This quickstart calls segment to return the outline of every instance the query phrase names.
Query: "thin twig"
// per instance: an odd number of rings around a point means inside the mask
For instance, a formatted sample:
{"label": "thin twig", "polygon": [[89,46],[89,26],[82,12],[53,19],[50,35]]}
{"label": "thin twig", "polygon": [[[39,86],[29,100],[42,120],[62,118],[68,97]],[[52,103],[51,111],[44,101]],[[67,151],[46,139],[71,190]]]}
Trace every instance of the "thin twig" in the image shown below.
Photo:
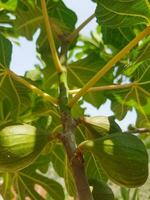
{"label": "thin twig", "polygon": [[150,26],[148,26],[131,41],[116,55],[101,69],[96,74],[93,78],[91,78],[79,92],[71,99],[69,103],[69,107],[72,107],[80,98],[82,96],[99,80],[109,71],[112,67],[126,55],[130,52],[131,49],[137,45],[140,40],[141,40],[146,36],[150,34]]}
{"label": "thin twig", "polygon": [[77,36],[82,29],[93,19],[94,19],[95,15],[95,13],[93,14],[89,17],[80,25],[79,26],[79,27],[72,32],[67,38],[66,40],[70,43],[74,42],[73,41]]}
{"label": "thin twig", "polygon": [[[105,86],[93,87],[88,90],[87,89],[87,93],[90,92],[104,91],[109,90],[111,90],[124,89],[128,88],[138,85],[138,83],[137,83],[133,82],[135,83],[121,84],[123,85],[119,84],[107,85]],[[70,94],[74,94],[78,93],[81,89],[81,88],[77,89],[71,90],[69,92]]]}
{"label": "thin twig", "polygon": [[140,133],[138,134],[146,133],[150,133],[150,129],[146,128],[134,128],[136,129],[126,131],[122,133],[129,134]]}

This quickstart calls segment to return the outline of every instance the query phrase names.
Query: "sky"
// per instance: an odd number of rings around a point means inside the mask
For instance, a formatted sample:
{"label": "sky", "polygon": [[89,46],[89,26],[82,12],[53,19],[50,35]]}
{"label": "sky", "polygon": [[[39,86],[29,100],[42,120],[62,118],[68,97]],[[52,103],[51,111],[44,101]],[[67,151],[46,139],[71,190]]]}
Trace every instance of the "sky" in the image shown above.
{"label": "sky", "polygon": [[[29,41],[24,38],[20,38],[20,46],[19,46],[15,44],[13,46],[13,52],[11,64],[11,69],[19,75],[23,75],[26,70],[34,69],[34,65],[39,63],[39,62],[36,56],[35,45],[36,40],[38,36],[37,32],[34,37],[33,41]],[[77,26],[79,25],[92,14],[94,13],[96,6],[91,0],[64,0],[64,3],[71,9],[75,11],[78,17]],[[110,102],[109,100],[104,104],[106,105],[102,105],[100,109],[97,109],[91,105],[87,103],[83,105],[87,107],[86,111],[86,114],[93,116],[100,115],[108,116],[113,115],[113,113],[110,108]],[[122,121],[117,121],[123,130],[126,130],[127,128],[128,123],[133,124],[135,123],[136,114],[134,110],[131,112],[130,110],[127,114],[126,118]],[[89,34],[92,29],[93,31],[96,26],[96,21],[94,18],[82,31],[81,33],[85,35],[89,35]]]}

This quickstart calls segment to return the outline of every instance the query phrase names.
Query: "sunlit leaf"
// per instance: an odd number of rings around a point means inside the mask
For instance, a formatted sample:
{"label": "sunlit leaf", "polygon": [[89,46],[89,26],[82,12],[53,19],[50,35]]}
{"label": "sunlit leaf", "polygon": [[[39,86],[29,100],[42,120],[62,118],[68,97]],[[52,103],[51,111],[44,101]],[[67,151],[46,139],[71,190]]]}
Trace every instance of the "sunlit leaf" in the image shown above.
{"label": "sunlit leaf", "polygon": [[0,100],[3,105],[3,111],[2,109],[3,117],[3,121],[6,117],[6,119],[10,118],[14,119],[18,119],[19,115],[27,109],[28,109],[31,104],[31,101],[29,96],[29,92],[27,88],[15,81],[8,75],[7,76],[7,71],[6,73],[5,70],[1,73],[0,80]]}
{"label": "sunlit leaf", "polygon": [[114,28],[115,27],[126,27],[141,23],[141,24],[146,23],[144,24],[149,23],[150,16],[150,12],[149,1],[141,0],[135,1],[137,0],[130,0],[124,1],[112,0],[111,2],[108,0],[97,0],[97,4],[96,15],[100,24],[106,25]]}
{"label": "sunlit leaf", "polygon": [[104,39],[105,44],[109,45],[113,45],[116,49],[121,49],[130,42],[130,40],[134,38],[135,36],[135,34],[133,30],[133,26],[132,28],[111,28],[106,26],[102,26],[103,39]]}
{"label": "sunlit leaf", "polygon": [[1,0],[0,3],[0,9],[4,10],[3,9],[5,10],[14,11],[16,8],[18,0],[11,0],[5,1]]}
{"label": "sunlit leaf", "polygon": [[[38,28],[40,28],[42,32],[41,31],[41,35],[39,39],[38,45],[42,46],[47,40],[46,32],[45,31],[45,27],[43,19],[43,16],[40,3],[38,2],[28,0],[26,1],[19,1],[16,12],[16,19],[14,23],[16,30],[17,33],[21,35],[26,37],[31,40],[33,37],[33,35]],[[55,1],[51,0],[47,2],[47,8],[50,19],[50,21],[52,25],[54,33],[57,38],[61,37],[74,29],[74,27],[76,20],[76,16],[73,11],[72,11],[66,7],[64,3],[61,1]]]}
{"label": "sunlit leaf", "polygon": [[[91,55],[78,61],[70,64],[68,67],[68,83],[70,88],[74,89],[80,87],[80,88],[84,86],[86,82],[95,75],[103,66],[105,62],[104,61],[101,57],[98,57],[98,55]],[[105,97],[102,93],[98,92],[96,93],[88,93],[84,98],[85,100],[93,104],[94,106],[98,107],[103,103],[106,101]],[[111,78],[107,79],[105,77],[99,82],[97,82],[96,86],[103,84],[109,84],[111,81],[112,75],[110,71],[109,77]]]}

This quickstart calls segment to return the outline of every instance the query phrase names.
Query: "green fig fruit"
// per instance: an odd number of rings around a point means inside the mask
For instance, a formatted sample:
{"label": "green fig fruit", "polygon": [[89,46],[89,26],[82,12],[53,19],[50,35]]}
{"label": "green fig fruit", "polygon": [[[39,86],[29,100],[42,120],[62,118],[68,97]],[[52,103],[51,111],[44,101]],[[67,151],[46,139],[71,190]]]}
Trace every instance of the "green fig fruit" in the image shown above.
{"label": "green fig fruit", "polygon": [[82,121],[83,121],[84,124],[91,133],[91,134],[93,137],[94,138],[95,138],[106,135],[110,128],[110,124],[108,118],[109,117],[101,116],[96,116],[92,117],[84,117]]}
{"label": "green fig fruit", "polygon": [[89,140],[82,142],[79,146],[79,150],[84,151],[89,151],[95,155],[96,155],[103,169],[111,180],[120,185],[128,187],[137,187],[145,183],[146,180],[148,176],[148,155],[145,147],[142,141],[137,137],[133,135],[129,134],[112,134],[104,137],[93,140]]}
{"label": "green fig fruit", "polygon": [[35,127],[27,124],[22,124],[24,125],[13,125],[3,128],[0,132],[0,171],[11,172],[13,172],[24,168],[31,164],[37,157],[40,153],[48,141],[48,134],[40,131]]}

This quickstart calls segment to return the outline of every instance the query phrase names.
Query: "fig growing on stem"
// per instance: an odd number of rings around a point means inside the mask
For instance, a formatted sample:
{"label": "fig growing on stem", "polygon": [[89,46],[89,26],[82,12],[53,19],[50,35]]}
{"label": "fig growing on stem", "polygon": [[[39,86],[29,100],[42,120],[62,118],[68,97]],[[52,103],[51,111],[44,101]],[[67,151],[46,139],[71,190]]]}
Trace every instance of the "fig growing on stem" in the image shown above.
{"label": "fig growing on stem", "polygon": [[118,124],[115,121],[115,120],[114,116],[108,116],[110,117],[104,116],[94,116],[90,117],[85,117],[82,119],[80,119],[81,123],[84,124],[84,125],[87,129],[89,134],[88,134],[90,138],[94,139],[105,136],[105,135],[110,134],[122,133],[122,131]]}
{"label": "fig growing on stem", "polygon": [[37,157],[41,152],[48,141],[48,134],[45,132],[39,130],[35,127],[27,124],[22,124],[24,125],[13,125],[3,128],[0,132],[0,171],[12,172],[23,169],[24,168],[31,164]]}
{"label": "fig growing on stem", "polygon": [[142,141],[137,137],[133,135],[129,134],[112,134],[104,137],[93,140],[88,140],[83,142],[78,146],[79,150],[84,151],[89,151],[95,155],[98,159],[103,169],[111,180],[120,185],[128,187],[137,187],[145,183],[146,180],[148,176],[148,155],[145,147]]}
{"label": "fig growing on stem", "polygon": [[85,125],[85,126],[90,132],[91,138],[96,138],[106,135],[110,128],[110,124],[108,118],[109,117],[101,116],[95,116],[91,117],[83,117],[85,118],[81,119],[81,123]]}

